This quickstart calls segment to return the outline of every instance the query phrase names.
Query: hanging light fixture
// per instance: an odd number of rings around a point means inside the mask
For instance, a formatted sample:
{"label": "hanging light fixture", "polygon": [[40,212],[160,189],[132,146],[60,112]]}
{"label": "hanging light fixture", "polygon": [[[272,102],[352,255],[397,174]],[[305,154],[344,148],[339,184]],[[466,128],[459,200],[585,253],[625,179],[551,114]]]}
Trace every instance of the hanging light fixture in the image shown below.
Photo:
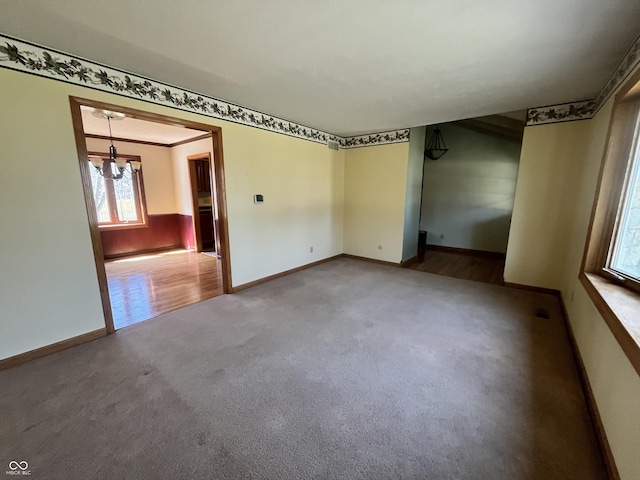
{"label": "hanging light fixture", "polygon": [[102,118],[108,120],[109,134],[109,139],[111,143],[109,150],[109,163],[115,163],[118,172],[117,174],[105,175],[103,165],[103,158],[90,155],[89,160],[91,163],[102,176],[116,180],[118,180],[124,177],[126,171],[127,163],[130,164],[132,173],[135,174],[141,169],[141,162],[135,161],[127,162],[127,160],[118,156],[117,150],[113,142],[113,138],[112,134],[111,125],[112,120],[117,121],[125,119],[125,114],[107,111],[100,111],[97,110],[92,113],[96,118]]}
{"label": "hanging light fixture", "polygon": [[[427,143],[425,143],[425,148],[424,155],[434,161],[440,158],[449,150],[446,146],[444,139],[438,125],[436,127],[431,137]],[[427,138],[425,135],[425,140]]]}

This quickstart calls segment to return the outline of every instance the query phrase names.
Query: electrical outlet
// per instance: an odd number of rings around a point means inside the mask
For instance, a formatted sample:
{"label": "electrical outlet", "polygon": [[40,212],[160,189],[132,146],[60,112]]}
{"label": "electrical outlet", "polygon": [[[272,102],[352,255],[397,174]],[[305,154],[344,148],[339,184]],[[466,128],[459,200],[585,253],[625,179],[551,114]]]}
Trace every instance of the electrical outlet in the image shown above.
{"label": "electrical outlet", "polygon": [[310,246],[309,251],[311,253],[313,253],[314,247],[312,246]]}

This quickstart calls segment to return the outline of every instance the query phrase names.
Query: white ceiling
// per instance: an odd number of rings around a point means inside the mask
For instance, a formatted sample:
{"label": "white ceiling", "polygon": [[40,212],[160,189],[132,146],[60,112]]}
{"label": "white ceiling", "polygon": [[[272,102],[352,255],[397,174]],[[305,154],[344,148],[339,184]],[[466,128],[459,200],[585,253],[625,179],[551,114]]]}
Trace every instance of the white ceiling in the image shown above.
{"label": "white ceiling", "polygon": [[[180,127],[141,120],[129,117],[119,120],[111,120],[112,137],[166,144],[172,144],[196,137],[201,136],[207,132]],[[90,107],[82,106],[81,109],[84,133],[105,136],[109,136],[109,128],[107,120],[93,115],[94,109]]]}
{"label": "white ceiling", "polygon": [[416,126],[595,97],[640,32],[640,0],[452,0],[444,1],[424,0],[268,0],[205,1],[199,0],[112,0],[108,2],[93,0],[0,0],[0,31],[27,40],[272,114],[329,132],[344,135]]}

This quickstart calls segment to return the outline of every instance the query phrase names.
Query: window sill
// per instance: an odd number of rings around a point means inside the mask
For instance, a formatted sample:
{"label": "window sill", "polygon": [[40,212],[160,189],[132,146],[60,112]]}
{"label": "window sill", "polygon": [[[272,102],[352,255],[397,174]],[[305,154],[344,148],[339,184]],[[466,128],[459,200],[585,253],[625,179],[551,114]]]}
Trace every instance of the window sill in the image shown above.
{"label": "window sill", "polygon": [[594,304],[603,317],[618,342],[636,371],[640,376],[640,294],[620,286],[598,275],[584,272],[580,276],[580,280]]}
{"label": "window sill", "polygon": [[134,224],[116,224],[102,225],[98,225],[99,230],[109,231],[114,230],[136,229],[139,228],[148,228],[148,223],[136,223]]}

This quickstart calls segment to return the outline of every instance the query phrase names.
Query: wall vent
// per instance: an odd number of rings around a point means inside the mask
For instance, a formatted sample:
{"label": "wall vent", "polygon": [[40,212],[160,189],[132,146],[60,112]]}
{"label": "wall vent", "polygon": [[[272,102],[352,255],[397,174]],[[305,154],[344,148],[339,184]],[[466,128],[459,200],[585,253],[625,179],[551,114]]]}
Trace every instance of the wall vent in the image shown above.
{"label": "wall vent", "polygon": [[328,148],[331,150],[338,151],[339,149],[339,143],[336,141],[332,140],[328,140],[327,143]]}

